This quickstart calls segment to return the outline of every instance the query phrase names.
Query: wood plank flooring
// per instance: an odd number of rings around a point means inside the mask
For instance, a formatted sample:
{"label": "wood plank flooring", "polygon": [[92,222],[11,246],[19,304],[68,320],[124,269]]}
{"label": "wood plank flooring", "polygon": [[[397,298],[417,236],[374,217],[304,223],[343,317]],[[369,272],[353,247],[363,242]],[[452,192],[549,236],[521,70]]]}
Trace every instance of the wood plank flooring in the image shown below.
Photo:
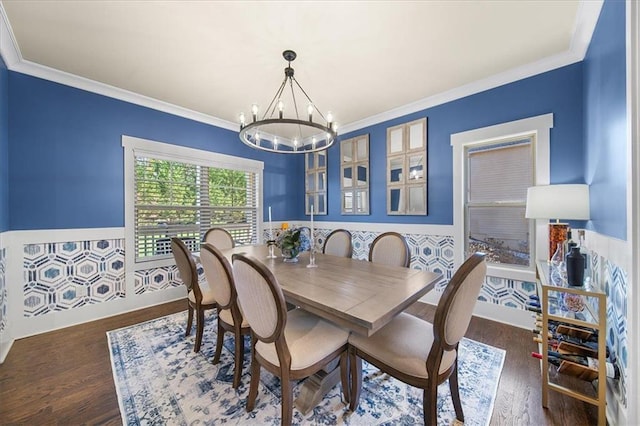
{"label": "wood plank flooring", "polygon": [[[177,312],[186,308],[185,301],[177,301],[16,341],[4,363],[0,367],[0,425],[67,425],[90,424],[121,425],[121,419],[111,370],[106,331],[130,325]],[[590,405],[555,393],[551,393],[549,410],[541,408],[540,367],[530,356],[530,352],[538,350],[529,331],[474,317],[466,337],[507,350],[507,352],[491,423],[493,425],[583,425],[596,424],[597,411]],[[409,308],[409,312],[432,322],[435,307],[421,303],[417,303]]]}

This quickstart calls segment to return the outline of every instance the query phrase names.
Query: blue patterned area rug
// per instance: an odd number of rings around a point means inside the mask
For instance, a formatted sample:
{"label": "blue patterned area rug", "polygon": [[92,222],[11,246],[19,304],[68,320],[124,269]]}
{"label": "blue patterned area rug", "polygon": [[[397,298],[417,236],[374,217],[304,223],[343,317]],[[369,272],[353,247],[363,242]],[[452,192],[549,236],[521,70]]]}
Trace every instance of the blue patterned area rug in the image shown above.
{"label": "blue patterned area rug", "polygon": [[[217,366],[211,363],[215,349],[216,327],[215,313],[207,317],[201,352],[193,353],[195,329],[185,339],[186,312],[108,332],[112,366],[123,423],[127,425],[182,425],[203,424],[280,425],[280,391],[278,379],[262,369],[262,378],[255,410],[247,413],[245,408],[250,379],[249,368],[250,359],[249,340],[245,341],[245,352],[242,382],[237,391],[232,388],[233,364],[233,337],[227,332],[221,362]],[[342,398],[340,385],[335,386],[315,408],[305,416],[294,407],[292,423],[303,425],[367,425],[423,424],[422,391],[399,382],[364,362],[363,388],[358,410],[354,413],[349,412]],[[505,355],[503,350],[464,338],[460,345],[460,390],[466,425],[489,425]],[[438,424],[445,425],[455,424],[455,414],[449,393],[448,381],[438,388]],[[297,385],[293,398],[299,393]]]}

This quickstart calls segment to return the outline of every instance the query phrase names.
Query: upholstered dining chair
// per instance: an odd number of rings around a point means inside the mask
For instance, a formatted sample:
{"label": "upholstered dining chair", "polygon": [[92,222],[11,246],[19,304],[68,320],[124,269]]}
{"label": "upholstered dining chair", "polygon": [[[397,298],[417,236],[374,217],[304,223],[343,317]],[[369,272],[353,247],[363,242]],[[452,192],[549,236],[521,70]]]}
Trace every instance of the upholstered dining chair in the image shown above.
{"label": "upholstered dining chair", "polygon": [[352,257],[353,251],[352,240],[352,236],[350,232],[344,229],[336,229],[329,234],[324,242],[323,253],[343,257]]}
{"label": "upholstered dining chair", "polygon": [[293,399],[292,388],[292,381],[302,379],[314,374],[339,357],[341,370],[342,390],[346,401],[348,401],[349,381],[347,362],[347,343],[349,332],[335,325],[301,309],[287,310],[282,290],[276,278],[265,266],[253,257],[234,253],[233,258],[233,271],[240,305],[251,328],[251,377],[249,393],[247,401],[247,412],[254,409],[257,395],[261,367],[280,378],[282,391],[281,411],[282,415],[281,422],[284,426],[291,424]]}
{"label": "upholstered dining chair", "polygon": [[213,364],[219,364],[225,332],[230,331],[234,336],[235,345],[234,358],[235,367],[232,387],[237,388],[240,383],[242,369],[244,349],[244,335],[249,335],[250,329],[239,308],[231,264],[218,248],[209,243],[205,243],[201,246],[200,257],[207,281],[212,288],[218,305],[218,321],[216,347]]}
{"label": "upholstered dining chair", "polygon": [[352,334],[349,339],[349,353],[351,372],[350,408],[353,412],[357,408],[362,384],[362,358],[388,374],[412,386],[423,389],[424,425],[437,425],[437,386],[448,379],[456,417],[459,421],[465,422],[458,387],[458,346],[468,327],[476,301],[482,286],[486,273],[485,254],[475,253],[460,266],[445,289],[437,306],[433,324],[406,313],[401,313],[385,326],[370,337]]}
{"label": "upholstered dining chair", "polygon": [[185,336],[190,334],[193,322],[194,310],[196,314],[196,336],[194,348],[194,352],[198,352],[201,346],[204,327],[204,311],[212,309],[216,309],[218,305],[211,287],[209,283],[203,282],[202,287],[198,281],[198,275],[195,262],[188,248],[181,239],[174,237],[171,240],[172,252],[182,280],[187,288],[188,316],[187,325]]}
{"label": "upholstered dining chair", "polygon": [[409,267],[411,258],[408,245],[404,237],[400,234],[396,232],[387,232],[379,235],[375,238],[370,247],[368,260],[372,262],[390,265]]}
{"label": "upholstered dining chair", "polygon": [[221,250],[229,249],[235,247],[235,242],[232,236],[226,229],[218,227],[214,227],[207,230],[205,234],[203,239],[203,243],[208,243],[212,244]]}

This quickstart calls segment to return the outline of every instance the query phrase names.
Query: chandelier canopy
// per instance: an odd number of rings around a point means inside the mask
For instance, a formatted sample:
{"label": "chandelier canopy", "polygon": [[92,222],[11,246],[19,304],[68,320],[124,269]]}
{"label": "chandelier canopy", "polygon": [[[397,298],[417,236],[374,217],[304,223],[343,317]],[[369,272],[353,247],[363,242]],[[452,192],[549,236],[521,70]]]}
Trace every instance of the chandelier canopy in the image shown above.
{"label": "chandelier canopy", "polygon": [[[291,63],[297,56],[293,50],[285,50],[282,55],[289,65],[284,69],[285,78],[263,114],[262,118],[258,121],[258,114],[259,108],[257,104],[252,105],[251,113],[252,121],[247,123],[244,113],[240,113],[240,140],[250,147],[271,152],[293,154],[315,152],[327,149],[333,144],[337,137],[337,127],[329,111],[326,118],[319,110],[295,78]],[[298,99],[304,102],[305,98],[307,103],[305,119],[301,119],[298,109]],[[292,118],[284,118],[285,107],[294,114]],[[314,121],[314,114],[316,119],[320,118],[323,124]],[[299,92],[297,99],[295,91]]]}

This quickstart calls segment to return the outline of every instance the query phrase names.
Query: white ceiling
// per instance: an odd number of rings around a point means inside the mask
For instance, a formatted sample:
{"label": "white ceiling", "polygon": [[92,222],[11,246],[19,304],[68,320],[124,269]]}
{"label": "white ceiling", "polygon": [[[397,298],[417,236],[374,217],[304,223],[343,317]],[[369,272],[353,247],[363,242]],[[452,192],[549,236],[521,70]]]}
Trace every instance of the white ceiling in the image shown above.
{"label": "white ceiling", "polygon": [[299,1],[50,1],[5,1],[1,2],[6,14],[20,63],[51,68],[234,123],[242,110],[248,115],[251,103],[266,106],[281,83],[286,63],[280,54],[286,49],[294,49],[299,56],[292,64],[299,82],[322,111],[331,110],[340,126],[351,124],[464,87],[471,87],[479,82],[499,84],[494,76],[526,76],[528,67],[554,67],[582,59],[596,17],[585,18],[589,2],[571,1],[351,1],[347,2]]}

